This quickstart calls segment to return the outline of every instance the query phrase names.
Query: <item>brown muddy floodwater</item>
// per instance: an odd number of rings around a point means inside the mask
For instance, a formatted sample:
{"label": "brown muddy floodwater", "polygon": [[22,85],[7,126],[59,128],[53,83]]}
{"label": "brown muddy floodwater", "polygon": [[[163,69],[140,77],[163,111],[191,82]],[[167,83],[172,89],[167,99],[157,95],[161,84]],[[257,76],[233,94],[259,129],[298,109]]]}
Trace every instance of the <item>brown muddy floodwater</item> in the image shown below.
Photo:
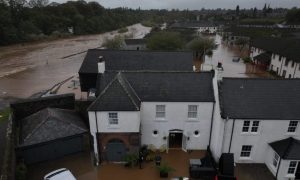
{"label": "brown muddy floodwater", "polygon": [[[117,31],[114,31],[96,35],[79,36],[67,39],[57,40],[48,42],[32,43],[21,45],[14,45],[0,48],[0,109],[15,98],[26,98],[36,93],[47,90],[54,86],[56,84],[77,75],[79,69],[85,55],[85,51],[91,48],[101,47],[104,40],[108,38],[111,38],[118,34]],[[213,52],[213,57],[206,57],[205,64],[209,66],[211,65],[215,67],[218,62],[222,62],[224,68],[223,77],[247,77],[252,75],[246,72],[248,71],[246,65],[241,61],[237,63],[232,61],[233,56],[241,56],[241,53],[237,48],[229,46],[221,40],[221,36],[215,35],[215,41],[220,45]],[[151,28],[145,27],[140,24],[136,24],[128,27],[129,31],[125,34],[130,34],[135,38],[141,38],[146,34],[150,32]],[[247,50],[245,50],[242,54],[247,54]]]}
{"label": "brown muddy floodwater", "polygon": [[[62,58],[70,55],[86,51],[91,48],[96,48],[101,47],[105,39],[113,37],[118,34],[117,31],[114,31],[96,35],[79,36],[67,39],[58,40],[47,42],[14,45],[0,48],[0,109],[1,107],[1,101],[8,101],[12,98],[26,98],[36,93],[49,89],[54,85],[77,74],[77,73],[85,55],[85,53],[78,54],[67,58]],[[128,27],[129,31],[125,34],[130,35],[134,38],[141,38],[146,34],[150,32],[151,28],[142,26],[141,24],[136,24]]]}

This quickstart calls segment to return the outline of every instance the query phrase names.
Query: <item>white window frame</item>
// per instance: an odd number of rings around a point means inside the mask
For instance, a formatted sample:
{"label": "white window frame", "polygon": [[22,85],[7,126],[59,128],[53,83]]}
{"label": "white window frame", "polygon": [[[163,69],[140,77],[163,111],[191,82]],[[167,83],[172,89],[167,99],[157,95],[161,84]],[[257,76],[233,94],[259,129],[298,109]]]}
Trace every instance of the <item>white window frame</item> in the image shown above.
{"label": "white window frame", "polygon": [[[289,125],[287,131],[287,133],[292,134],[296,133],[298,127],[299,121],[295,121],[291,120],[290,122],[289,120]],[[294,129],[293,131],[291,130]]]}
{"label": "white window frame", "polygon": [[109,126],[118,126],[119,125],[119,121],[118,114],[117,112],[109,112],[108,115],[108,122]]}
{"label": "white window frame", "polygon": [[[188,105],[188,119],[197,119],[198,117],[198,105]],[[195,116],[190,116],[191,114],[195,114]],[[195,108],[197,109],[192,109]]]}
{"label": "white window frame", "polygon": [[[279,159],[280,161],[280,157],[275,151],[274,153],[273,159],[272,163],[273,167],[277,168],[278,167]],[[275,164],[276,164],[276,165],[275,166]]]}
{"label": "white window frame", "polygon": [[[243,123],[242,130],[242,134],[247,134],[251,133],[252,134],[258,134],[259,132],[260,125],[260,121],[256,120],[244,120]],[[248,126],[247,124],[246,126],[246,122],[249,122]],[[256,131],[253,131],[254,128],[256,128]],[[248,130],[244,130],[244,128],[246,129]]]}
{"label": "white window frame", "polygon": [[[294,175],[296,171],[298,165],[298,161],[290,161],[287,173],[289,175]],[[291,166],[293,162],[293,165],[295,162],[295,165]]]}
{"label": "white window frame", "polygon": [[[252,150],[253,150],[253,146],[251,145],[242,145],[240,156],[241,159],[250,159]],[[243,153],[249,153],[249,156],[242,156]],[[246,148],[250,147],[250,150],[247,149],[246,151],[244,148],[245,147]]]}
{"label": "white window frame", "polygon": [[[156,111],[155,118],[160,120],[164,120],[166,117],[166,105],[159,104],[161,105],[156,105]],[[158,114],[164,114],[162,116]]]}

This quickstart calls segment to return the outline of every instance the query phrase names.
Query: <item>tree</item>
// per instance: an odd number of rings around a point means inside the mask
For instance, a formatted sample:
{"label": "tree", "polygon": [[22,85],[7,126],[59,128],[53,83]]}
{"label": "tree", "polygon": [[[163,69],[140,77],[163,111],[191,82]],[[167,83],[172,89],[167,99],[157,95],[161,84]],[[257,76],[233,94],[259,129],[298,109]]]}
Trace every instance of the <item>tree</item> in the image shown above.
{"label": "tree", "polygon": [[254,18],[257,17],[257,8],[255,7],[253,11],[253,16]]}
{"label": "tree", "polygon": [[249,42],[250,41],[246,38],[243,37],[239,38],[235,41],[235,44],[239,46],[239,50],[242,51]]}
{"label": "tree", "polygon": [[108,49],[121,49],[123,44],[124,40],[122,36],[116,36],[112,39],[106,39],[104,43],[103,42],[103,46],[107,48]]}
{"label": "tree", "polygon": [[151,50],[179,50],[182,48],[183,44],[183,42],[179,33],[175,32],[159,32],[155,33],[150,37],[147,40],[147,48]]}
{"label": "tree", "polygon": [[237,5],[236,10],[236,16],[239,16],[240,11],[239,6],[240,5]]}
{"label": "tree", "polygon": [[285,18],[288,23],[300,23],[300,9],[292,8],[294,9],[292,9],[288,11],[286,16]]}
{"label": "tree", "polygon": [[204,61],[204,58],[206,54],[212,55],[212,51],[211,51],[214,47],[215,46],[214,39],[207,38],[201,37],[199,37],[194,39],[188,44],[188,48],[194,51],[194,55],[196,59]]}

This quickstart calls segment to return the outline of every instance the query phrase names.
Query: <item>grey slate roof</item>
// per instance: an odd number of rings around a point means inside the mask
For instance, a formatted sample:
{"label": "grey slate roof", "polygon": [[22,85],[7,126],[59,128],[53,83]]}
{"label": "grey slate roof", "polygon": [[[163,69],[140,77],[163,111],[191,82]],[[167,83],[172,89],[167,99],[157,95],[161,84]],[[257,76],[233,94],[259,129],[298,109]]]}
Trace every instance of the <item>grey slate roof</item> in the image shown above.
{"label": "grey slate roof", "polygon": [[29,116],[22,120],[20,138],[20,146],[22,147],[41,143],[46,142],[57,139],[75,135],[84,133],[88,131],[88,130],[80,117],[72,110],[61,109],[51,108],[46,108],[33,114]]}
{"label": "grey slate roof", "polygon": [[273,142],[269,144],[273,149],[282,159],[289,160],[300,160],[300,141],[296,139],[292,138],[294,137],[289,137],[289,138]]}
{"label": "grey slate roof", "polygon": [[[97,99],[95,101],[89,108],[90,111],[100,111],[113,110],[124,111],[137,110],[133,102],[128,98],[128,94],[124,93],[124,89],[132,89],[128,92],[132,91],[132,97],[137,98],[133,101],[138,102],[137,99],[146,102],[215,102],[212,83],[213,74],[210,72],[203,72],[199,73],[191,72],[122,72],[116,75],[114,72],[106,72],[101,76],[100,85],[97,92],[101,92]],[[117,81],[120,75],[128,88],[123,86]]]}
{"label": "grey slate roof", "polygon": [[136,93],[127,81],[125,77],[120,73],[118,73],[114,78],[104,89],[98,97],[97,100],[94,101],[89,108],[90,111],[95,111],[100,109],[103,111],[138,111],[140,108],[140,100]]}
{"label": "grey slate roof", "polygon": [[146,40],[144,39],[125,39],[125,43],[128,45],[145,44],[146,44]]}
{"label": "grey slate roof", "polygon": [[224,78],[220,88],[220,97],[222,113],[221,114],[223,118],[240,119],[265,119],[296,120],[300,120],[300,79],[262,79],[240,78]]}
{"label": "grey slate roof", "polygon": [[273,55],[269,54],[271,53],[265,52],[263,53],[262,53],[254,57],[253,59],[258,60],[260,62],[267,64],[269,64],[271,60],[271,56]]}
{"label": "grey slate roof", "polygon": [[193,58],[192,52],[188,52],[178,51],[174,52],[150,51],[141,51],[119,50],[113,50],[93,49],[89,49],[80,68],[79,73],[98,73],[98,67],[97,65],[99,56],[103,56],[105,63],[105,71],[136,71],[140,70],[159,71],[193,71],[193,64],[192,62]]}
{"label": "grey slate roof", "polygon": [[252,43],[252,46],[280,55],[288,58],[291,59],[296,62],[300,62],[300,43],[299,39],[283,38],[261,38],[257,39],[254,39]]}

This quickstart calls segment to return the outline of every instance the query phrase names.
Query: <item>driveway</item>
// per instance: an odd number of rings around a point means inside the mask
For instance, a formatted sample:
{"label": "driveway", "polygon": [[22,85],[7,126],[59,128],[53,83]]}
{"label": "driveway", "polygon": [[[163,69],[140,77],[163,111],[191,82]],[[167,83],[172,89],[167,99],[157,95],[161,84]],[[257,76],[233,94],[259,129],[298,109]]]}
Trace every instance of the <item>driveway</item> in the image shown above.
{"label": "driveway", "polygon": [[235,169],[236,176],[237,176],[239,180],[276,180],[268,169],[265,164],[237,164],[236,168]]}

